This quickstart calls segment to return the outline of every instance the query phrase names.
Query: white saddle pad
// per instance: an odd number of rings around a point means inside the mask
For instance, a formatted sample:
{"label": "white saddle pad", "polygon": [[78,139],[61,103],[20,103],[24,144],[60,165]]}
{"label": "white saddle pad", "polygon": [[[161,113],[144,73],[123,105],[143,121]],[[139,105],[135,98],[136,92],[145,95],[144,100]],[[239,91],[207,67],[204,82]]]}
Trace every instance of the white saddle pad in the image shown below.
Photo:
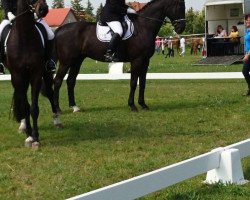
{"label": "white saddle pad", "polygon": [[[97,37],[100,41],[104,42],[108,42],[110,41],[112,37],[111,35],[112,31],[111,31],[110,27],[106,26],[102,26],[97,23],[96,30]],[[127,15],[124,18],[127,24],[128,28],[122,39],[125,40],[131,37],[134,31],[134,26],[130,19],[129,19]]]}

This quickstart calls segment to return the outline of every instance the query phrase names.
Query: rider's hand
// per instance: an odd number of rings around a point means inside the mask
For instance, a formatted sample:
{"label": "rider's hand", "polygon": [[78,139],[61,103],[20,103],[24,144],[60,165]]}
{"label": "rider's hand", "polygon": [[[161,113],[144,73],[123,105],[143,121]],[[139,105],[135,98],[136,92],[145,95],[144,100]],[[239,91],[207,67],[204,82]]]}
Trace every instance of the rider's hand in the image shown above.
{"label": "rider's hand", "polygon": [[11,12],[8,12],[7,15],[10,22],[14,20],[15,19],[15,15]]}
{"label": "rider's hand", "polygon": [[136,14],[137,12],[133,9],[129,7],[127,9],[127,13],[130,14]]}

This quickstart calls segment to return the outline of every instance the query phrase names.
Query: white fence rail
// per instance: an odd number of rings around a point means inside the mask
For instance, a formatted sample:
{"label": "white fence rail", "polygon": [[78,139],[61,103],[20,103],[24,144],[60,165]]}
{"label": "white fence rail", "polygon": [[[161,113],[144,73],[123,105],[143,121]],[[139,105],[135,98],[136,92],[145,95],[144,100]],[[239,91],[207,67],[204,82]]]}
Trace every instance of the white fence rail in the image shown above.
{"label": "white fence rail", "polygon": [[[174,80],[181,79],[240,79],[244,78],[241,72],[208,72],[206,73],[148,73],[147,75],[147,79],[163,79],[161,80],[167,79],[171,80],[172,79],[176,79]],[[77,76],[77,80],[129,80],[130,78],[130,73],[115,74],[109,73],[111,74],[80,74]],[[9,80],[11,79],[10,75],[0,75],[0,81],[4,81]],[[64,79],[67,79],[67,75],[66,75]]]}
{"label": "white fence rail", "polygon": [[105,187],[80,195],[71,198],[68,200],[129,200],[141,197],[153,192],[198,175],[208,172],[206,182],[211,183],[221,181],[224,183],[230,183],[243,184],[248,181],[244,180],[240,159],[250,155],[250,139],[238,143],[222,148],[218,148],[208,153],[203,154],[181,162],[156,170],[130,179]]}

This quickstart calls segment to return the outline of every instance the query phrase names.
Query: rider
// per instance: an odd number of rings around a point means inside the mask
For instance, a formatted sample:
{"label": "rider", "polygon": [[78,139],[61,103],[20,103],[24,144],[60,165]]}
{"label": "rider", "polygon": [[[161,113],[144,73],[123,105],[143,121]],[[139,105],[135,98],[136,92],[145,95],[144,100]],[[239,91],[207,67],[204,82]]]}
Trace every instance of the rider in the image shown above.
{"label": "rider", "polygon": [[124,17],[127,13],[136,14],[136,11],[131,8],[127,5],[126,6],[125,0],[106,0],[106,3],[102,10],[100,17],[101,22],[105,23],[105,21],[110,28],[111,28],[114,33],[108,46],[107,52],[104,56],[106,61],[109,62],[113,61],[115,62],[119,60],[113,56],[121,40],[123,33],[123,29],[121,23],[123,20],[124,22]]}
{"label": "rider", "polygon": [[[35,13],[34,15],[34,19],[38,22],[42,24],[46,30],[48,38],[48,41],[47,41],[45,46],[46,50],[46,57],[47,61],[46,64],[46,68],[47,72],[54,73],[56,69],[56,67],[55,63],[52,59],[52,52],[54,35],[53,31],[51,29],[46,22],[46,21],[41,18],[42,19],[37,19],[37,15]],[[17,0],[2,0],[2,5],[4,9],[5,13],[5,19],[1,22],[0,27],[0,40],[1,40],[1,36],[3,29],[15,19],[17,10]],[[4,57],[4,51],[1,46],[0,55],[0,74],[4,74],[4,63],[3,65]],[[0,41],[0,45],[2,45],[1,43],[2,41]]]}

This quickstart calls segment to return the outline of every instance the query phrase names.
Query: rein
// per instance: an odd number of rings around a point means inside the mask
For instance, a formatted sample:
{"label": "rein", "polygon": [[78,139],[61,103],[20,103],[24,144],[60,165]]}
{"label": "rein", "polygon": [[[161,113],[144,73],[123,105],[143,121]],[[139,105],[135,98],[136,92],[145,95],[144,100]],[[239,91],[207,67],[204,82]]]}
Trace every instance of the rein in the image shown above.
{"label": "rein", "polygon": [[137,14],[137,16],[143,18],[151,20],[156,21],[163,23],[173,23],[174,24],[175,23],[186,22],[186,19],[178,19],[171,22],[172,21],[160,20],[156,18],[153,18],[144,16]]}

